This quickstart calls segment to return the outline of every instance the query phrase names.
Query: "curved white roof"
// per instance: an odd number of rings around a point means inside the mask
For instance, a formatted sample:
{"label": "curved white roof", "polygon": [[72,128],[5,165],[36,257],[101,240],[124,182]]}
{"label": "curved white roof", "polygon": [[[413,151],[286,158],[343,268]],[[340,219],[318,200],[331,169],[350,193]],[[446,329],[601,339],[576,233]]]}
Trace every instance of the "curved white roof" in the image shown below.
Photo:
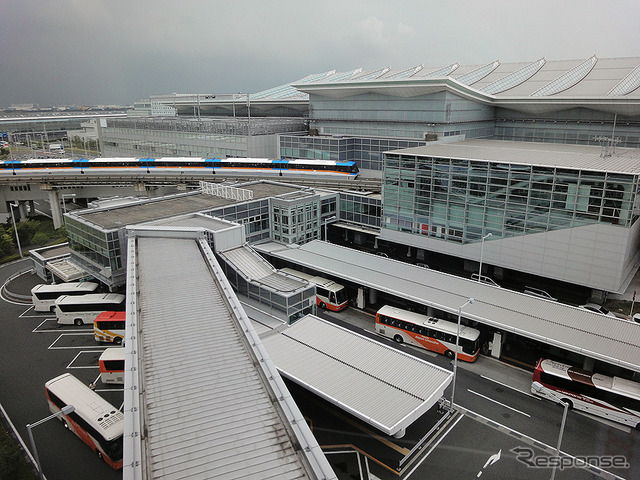
{"label": "curved white roof", "polygon": [[585,106],[628,115],[640,115],[640,57],[614,58],[599,58],[595,55],[585,59],[551,61],[544,58],[526,62],[504,63],[497,60],[484,65],[461,65],[457,63],[439,67],[425,67],[421,65],[407,68],[395,69],[388,67],[346,76],[341,80],[335,80],[339,74],[333,74],[334,79],[324,77],[295,82],[290,85],[301,92],[336,98],[341,98],[371,92],[380,92],[401,97],[411,97],[443,91],[450,91],[467,98],[484,103],[507,107],[511,109],[538,113],[581,106]]}

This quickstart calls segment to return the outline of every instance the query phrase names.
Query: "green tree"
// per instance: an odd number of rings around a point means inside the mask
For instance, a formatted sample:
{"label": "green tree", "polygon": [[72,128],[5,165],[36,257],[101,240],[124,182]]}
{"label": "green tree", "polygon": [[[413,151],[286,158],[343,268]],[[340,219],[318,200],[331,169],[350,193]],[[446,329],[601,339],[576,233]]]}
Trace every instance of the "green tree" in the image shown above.
{"label": "green tree", "polygon": [[6,232],[2,228],[2,232],[0,234],[0,257],[7,255],[13,252],[15,246],[13,238]]}

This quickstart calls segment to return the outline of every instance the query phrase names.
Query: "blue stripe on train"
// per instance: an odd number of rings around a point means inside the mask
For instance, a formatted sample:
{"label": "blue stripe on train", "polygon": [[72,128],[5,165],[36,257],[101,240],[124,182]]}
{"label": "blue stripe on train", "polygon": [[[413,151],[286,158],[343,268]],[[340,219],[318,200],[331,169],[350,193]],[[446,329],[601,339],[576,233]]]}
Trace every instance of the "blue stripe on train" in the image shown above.
{"label": "blue stripe on train", "polygon": [[[156,168],[154,164],[152,163],[156,161],[156,159],[154,158],[142,158],[138,160],[139,166],[139,168]],[[149,162],[145,165],[143,165],[142,162]]]}
{"label": "blue stripe on train", "polygon": [[204,160],[205,164],[205,168],[220,168],[220,164],[221,160],[216,158],[212,158],[210,159],[206,159]]}

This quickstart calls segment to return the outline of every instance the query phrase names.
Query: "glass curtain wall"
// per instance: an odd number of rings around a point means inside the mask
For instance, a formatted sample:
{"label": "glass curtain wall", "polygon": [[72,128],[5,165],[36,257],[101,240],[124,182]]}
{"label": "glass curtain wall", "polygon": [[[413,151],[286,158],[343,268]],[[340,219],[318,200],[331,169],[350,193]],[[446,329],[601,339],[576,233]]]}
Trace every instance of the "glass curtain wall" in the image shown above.
{"label": "glass curtain wall", "polygon": [[633,213],[639,179],[634,175],[501,163],[494,163],[455,159],[389,154],[385,167],[385,177],[383,189],[383,228],[434,237],[456,242],[467,243],[478,241],[489,232],[498,237],[510,237],[598,223],[605,223],[629,227],[636,218]]}

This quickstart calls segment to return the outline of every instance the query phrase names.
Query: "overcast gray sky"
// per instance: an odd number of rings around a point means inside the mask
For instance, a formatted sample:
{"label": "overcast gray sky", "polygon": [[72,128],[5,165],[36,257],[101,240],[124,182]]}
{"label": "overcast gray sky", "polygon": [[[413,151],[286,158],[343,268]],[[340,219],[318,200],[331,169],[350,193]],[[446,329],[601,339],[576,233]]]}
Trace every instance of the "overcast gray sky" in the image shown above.
{"label": "overcast gray sky", "polygon": [[19,103],[94,105],[99,104],[128,104],[156,93],[220,93],[255,92],[300,79],[309,74],[333,70],[403,68],[415,66],[438,67],[457,62],[466,65],[479,65],[498,60],[505,62],[533,61],[543,57],[550,60],[640,56],[640,0],[597,1],[593,0],[451,0],[443,1],[325,0],[315,1],[297,0],[200,0],[0,0],[0,108]]}

